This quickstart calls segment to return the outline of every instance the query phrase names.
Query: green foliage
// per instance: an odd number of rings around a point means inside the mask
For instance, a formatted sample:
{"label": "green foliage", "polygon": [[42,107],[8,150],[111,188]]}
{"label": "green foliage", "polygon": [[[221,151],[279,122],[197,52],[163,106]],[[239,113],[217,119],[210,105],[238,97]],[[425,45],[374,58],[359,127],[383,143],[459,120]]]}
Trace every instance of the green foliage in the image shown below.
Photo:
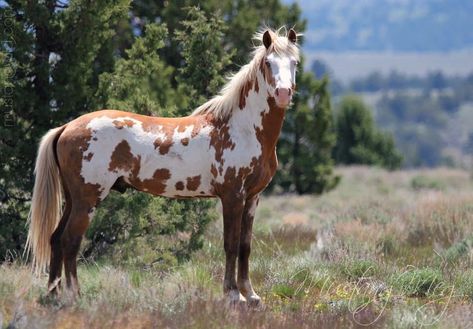
{"label": "green foliage", "polygon": [[451,246],[446,250],[445,251],[443,256],[446,261],[450,263],[456,262],[458,260],[463,258],[468,255],[468,253],[472,250],[473,244],[473,235],[471,235],[456,243]]}
{"label": "green foliage", "polygon": [[402,157],[396,149],[393,138],[389,134],[380,132],[375,127],[371,113],[364,103],[360,99],[355,96],[347,96],[343,98],[336,114],[335,122],[337,135],[337,143],[334,152],[334,157],[338,163],[347,164],[361,164],[378,165],[390,169],[395,169],[400,167],[402,161]]}
{"label": "green foliage", "polygon": [[116,61],[114,71],[101,74],[99,78],[99,86],[97,94],[102,103],[102,107],[120,109],[148,115],[159,115],[164,116],[172,114],[175,107],[175,101],[179,99],[171,85],[171,76],[173,69],[161,60],[158,51],[163,48],[167,37],[167,30],[165,25],[150,24],[147,27],[145,36],[136,39],[131,49],[125,51],[127,56]]}
{"label": "green foliage", "polygon": [[440,98],[432,97],[428,94],[418,95],[411,95],[404,91],[400,91],[392,95],[384,95],[378,103],[378,123],[394,133],[407,160],[407,165],[412,166],[433,166],[441,163],[445,160],[439,150],[445,143],[440,131],[447,129],[448,118],[452,115],[448,111],[444,111],[440,103]]}
{"label": "green foliage", "polygon": [[192,251],[202,248],[202,236],[208,223],[216,218],[215,204],[214,200],[194,201],[186,200],[182,201],[157,198],[147,194],[136,192],[129,192],[122,196],[117,193],[111,193],[104,201],[97,211],[86,236],[88,240],[84,253],[86,257],[101,257],[117,264],[123,264],[140,267],[162,268],[174,265],[179,261],[188,259]]}
{"label": "green foliage", "polygon": [[180,87],[190,98],[190,107],[195,108],[217,93],[225,81],[222,72],[230,62],[232,52],[227,53],[223,46],[222,41],[224,29],[224,24],[223,20],[215,16],[207,18],[204,12],[195,7],[190,7],[186,21],[182,22],[183,28],[175,32],[176,39],[179,43],[182,49],[182,54],[185,64],[180,70],[178,80]]}
{"label": "green foliage", "polygon": [[439,180],[432,177],[430,177],[423,175],[417,175],[411,179],[411,185],[413,189],[417,190],[424,189],[428,189],[441,190],[445,188],[445,184]]}
{"label": "green foliage", "polygon": [[442,165],[464,167],[470,154],[472,153],[469,135],[473,121],[470,104],[473,99],[473,73],[463,77],[449,77],[444,75],[439,71],[431,73],[424,77],[414,76],[409,76],[393,71],[388,76],[375,72],[353,81],[349,86],[337,85],[338,89],[333,87],[339,95],[347,92],[368,93],[375,93],[380,96],[375,105],[376,111],[376,121],[379,126],[391,132],[395,137],[398,148],[402,151],[405,166],[414,167],[427,166],[431,167]]}
{"label": "green foliage", "polygon": [[272,287],[272,292],[274,295],[279,297],[283,299],[287,298],[291,298],[295,295],[296,289],[293,287],[286,284],[277,284]]}
{"label": "green foliage", "polygon": [[355,280],[361,278],[371,277],[378,272],[378,265],[374,262],[370,260],[366,260],[362,259],[363,260],[354,260],[348,261],[344,264],[342,268],[342,272],[350,279]]}
{"label": "green foliage", "polygon": [[8,55],[0,67],[0,75],[8,79],[0,79],[0,85],[12,87],[7,91],[3,87],[0,93],[0,111],[2,118],[0,129],[0,188],[2,196],[0,206],[0,237],[5,243],[0,244],[0,261],[5,259],[7,252],[19,251],[23,248],[25,239],[25,220],[27,215],[33,182],[34,160],[39,139],[48,129],[60,125],[74,117],[95,108],[94,92],[97,87],[98,73],[107,68],[98,57],[104,44],[112,38],[114,25],[126,16],[129,0],[92,2],[84,0],[71,1],[67,8],[60,8],[58,2],[49,0],[41,2],[6,1],[6,5],[0,8],[0,18],[12,28],[0,28],[0,53]]}
{"label": "green foliage", "polygon": [[473,270],[470,268],[458,275],[455,281],[455,287],[457,288],[456,292],[461,296],[467,299],[471,302],[473,301]]}
{"label": "green foliage", "polygon": [[409,271],[403,272],[394,277],[393,280],[394,280],[393,285],[399,289],[408,296],[420,297],[435,294],[437,290],[442,289],[441,284],[443,281],[443,277],[440,271],[435,269],[429,268],[423,268],[419,269],[414,269]]}

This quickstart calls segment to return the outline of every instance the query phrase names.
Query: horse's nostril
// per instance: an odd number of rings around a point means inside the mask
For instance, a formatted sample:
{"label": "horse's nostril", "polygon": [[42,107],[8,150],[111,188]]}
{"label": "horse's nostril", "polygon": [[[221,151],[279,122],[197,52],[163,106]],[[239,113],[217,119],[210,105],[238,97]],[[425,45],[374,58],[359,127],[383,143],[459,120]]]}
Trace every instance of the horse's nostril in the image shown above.
{"label": "horse's nostril", "polygon": [[279,96],[279,90],[278,87],[275,91],[276,96]]}
{"label": "horse's nostril", "polygon": [[289,89],[288,94],[290,97],[292,95],[292,91],[293,90]]}

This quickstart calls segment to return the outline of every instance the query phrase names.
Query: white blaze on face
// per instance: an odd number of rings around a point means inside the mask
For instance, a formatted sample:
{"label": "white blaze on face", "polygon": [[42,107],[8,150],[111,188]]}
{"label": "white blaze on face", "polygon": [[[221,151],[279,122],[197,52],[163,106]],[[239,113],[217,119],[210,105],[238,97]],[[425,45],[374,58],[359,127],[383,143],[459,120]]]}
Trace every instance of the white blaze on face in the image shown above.
{"label": "white blaze on face", "polygon": [[291,97],[290,91],[295,84],[297,60],[293,57],[285,56],[280,56],[274,52],[268,55],[266,59],[270,66],[271,71],[273,77],[275,81],[275,87],[279,92],[275,92],[276,99],[279,103],[285,105],[289,104]]}

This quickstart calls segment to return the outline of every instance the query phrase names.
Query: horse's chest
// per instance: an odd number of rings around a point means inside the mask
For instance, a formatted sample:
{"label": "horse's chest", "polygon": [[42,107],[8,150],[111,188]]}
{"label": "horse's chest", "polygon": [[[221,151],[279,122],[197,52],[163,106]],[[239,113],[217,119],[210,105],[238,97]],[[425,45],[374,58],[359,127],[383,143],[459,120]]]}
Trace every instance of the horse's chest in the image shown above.
{"label": "horse's chest", "polygon": [[267,156],[262,155],[259,161],[259,165],[255,167],[253,171],[247,178],[245,183],[246,189],[248,194],[253,195],[259,193],[264,190],[271,181],[276,171],[278,162],[277,163],[276,151]]}
{"label": "horse's chest", "polygon": [[222,193],[239,191],[244,192],[248,195],[253,195],[261,192],[269,183],[274,175],[277,165],[277,160],[275,152],[265,152],[264,147],[260,142],[256,135],[252,136],[246,136],[240,142],[223,154],[221,161],[218,162],[218,171],[215,171],[216,176],[215,183],[217,194]]}

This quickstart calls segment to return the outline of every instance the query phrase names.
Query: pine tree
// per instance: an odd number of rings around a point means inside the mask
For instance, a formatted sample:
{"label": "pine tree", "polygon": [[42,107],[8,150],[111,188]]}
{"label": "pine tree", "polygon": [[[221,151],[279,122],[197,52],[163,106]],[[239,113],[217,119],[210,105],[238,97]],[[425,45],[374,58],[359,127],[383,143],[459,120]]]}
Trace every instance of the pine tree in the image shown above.
{"label": "pine tree", "polygon": [[3,24],[10,27],[0,29],[0,40],[12,41],[0,43],[0,52],[7,55],[7,62],[2,65],[2,75],[9,69],[10,77],[0,83],[12,86],[8,94],[1,93],[1,111],[3,119],[8,119],[0,126],[0,183],[4,196],[0,206],[0,260],[4,258],[7,250],[19,250],[23,247],[25,235],[24,221],[27,215],[33,182],[34,160],[39,139],[48,129],[57,126],[82,113],[94,109],[94,94],[98,73],[104,69],[98,56],[104,44],[113,37],[114,24],[127,15],[128,0],[107,1],[75,0],[66,5],[59,1],[48,0],[40,2],[6,1],[0,9]]}
{"label": "pine tree", "polygon": [[143,36],[135,40],[132,47],[124,52],[126,57],[118,59],[112,72],[105,72],[99,76],[99,87],[96,94],[102,108],[108,108],[119,109],[147,115],[164,116],[169,116],[176,112],[176,106],[181,104],[180,100],[172,86],[171,80],[174,68],[168,65],[160,58],[159,50],[164,47],[168,37],[166,25],[148,24]]}
{"label": "pine tree", "polygon": [[337,162],[343,164],[360,164],[377,165],[391,169],[396,169],[400,167],[402,162],[402,157],[396,149],[392,135],[378,131],[375,126],[371,113],[362,100],[355,96],[346,96],[343,99],[336,114],[336,123],[337,143],[334,152],[334,156]]}
{"label": "pine tree", "polygon": [[178,42],[179,47],[183,58],[183,63],[179,70],[179,74],[177,78],[180,90],[190,98],[189,108],[194,109],[216,94],[225,82],[225,78],[223,73],[230,62],[233,52],[227,53],[223,46],[223,39],[225,28],[223,20],[212,14],[207,18],[205,13],[197,7],[188,7],[187,19],[182,22],[182,27],[175,32],[175,38]]}

